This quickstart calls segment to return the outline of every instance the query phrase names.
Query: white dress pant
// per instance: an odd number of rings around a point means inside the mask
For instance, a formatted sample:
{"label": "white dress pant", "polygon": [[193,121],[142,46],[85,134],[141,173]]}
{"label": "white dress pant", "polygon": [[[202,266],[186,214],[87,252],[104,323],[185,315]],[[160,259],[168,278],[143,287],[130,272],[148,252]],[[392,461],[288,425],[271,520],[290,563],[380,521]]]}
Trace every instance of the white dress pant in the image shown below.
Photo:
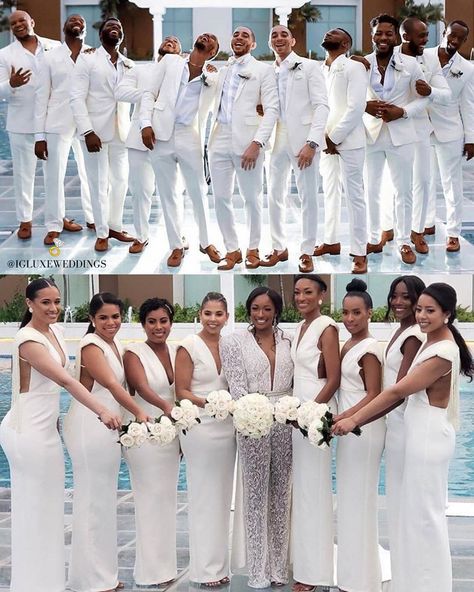
{"label": "white dress pant", "polygon": [[93,216],[96,227],[96,234],[98,238],[108,238],[109,230],[122,231],[123,208],[127,190],[128,168],[127,149],[116,133],[115,138],[110,142],[103,142],[100,152],[90,153],[87,149],[85,142],[81,142],[87,174],[92,206]]}
{"label": "white dress pant", "polygon": [[391,203],[392,195],[392,190],[384,188],[383,195],[381,189],[385,160],[388,165],[393,184],[395,207],[395,236],[398,247],[409,243],[412,224],[412,209],[413,205],[412,190],[414,151],[414,143],[394,146],[392,142],[386,125],[384,125],[377,140],[374,144],[368,144],[366,150],[366,172],[367,176],[366,187],[367,201],[369,213],[369,242],[373,244],[380,242],[382,228],[381,219],[381,209]]}
{"label": "white dress pant", "polygon": [[16,213],[18,222],[32,222],[33,210],[34,183],[37,160],[34,151],[35,139],[34,134],[29,134],[9,132],[9,137],[12,157],[14,190],[16,205]]}
{"label": "white dress pant", "polygon": [[81,188],[81,202],[87,223],[94,223],[93,214],[83,154],[80,145],[79,140],[70,134],[47,133],[46,138],[48,153],[48,157],[44,164],[45,200],[45,224],[47,231],[61,232],[63,228],[63,220],[65,216],[65,202],[64,183],[69,152],[72,146],[77,165]]}
{"label": "white dress pant", "polygon": [[157,141],[154,148],[150,153],[150,157],[154,172],[163,210],[164,218],[170,249],[182,248],[182,218],[180,214],[178,183],[178,164],[182,175],[187,192],[192,202],[195,221],[198,228],[200,245],[206,248],[210,243],[208,235],[209,216],[206,200],[207,186],[204,176],[204,166],[200,139],[199,135],[193,127],[176,124],[172,137],[167,141]]}
{"label": "white dress pant", "polygon": [[344,189],[349,220],[350,244],[350,252],[352,256],[362,256],[366,255],[367,231],[367,206],[364,192],[363,171],[365,156],[365,148],[348,150],[340,150],[338,155],[333,155],[322,153],[320,167],[323,183],[325,220],[324,221],[324,243],[331,244],[340,242],[341,200],[342,189]]}
{"label": "white dress pant", "polygon": [[463,192],[462,167],[463,139],[442,143],[438,142],[432,133],[431,140],[431,168],[432,170],[428,211],[426,221],[426,226],[430,227],[435,225],[436,210],[436,164],[438,165],[446,206],[446,214],[447,220],[446,229],[448,237],[458,238],[461,232]]}
{"label": "white dress pant", "polygon": [[149,239],[149,221],[155,184],[155,179],[149,151],[145,151],[129,148],[128,150],[129,172],[129,178],[128,182],[130,191],[132,196],[134,223],[136,234],[136,239],[143,243]]}
{"label": "white dress pant", "polygon": [[217,221],[222,235],[226,250],[230,252],[239,249],[239,243],[232,203],[232,197],[235,177],[237,177],[240,193],[244,201],[249,230],[248,249],[255,249],[259,247],[262,223],[262,198],[264,151],[261,150],[254,169],[244,170],[241,166],[241,156],[234,153],[232,149],[232,126],[219,123],[209,152],[210,166]]}
{"label": "white dress pant", "polygon": [[288,191],[288,184],[291,167],[294,171],[297,188],[301,203],[302,231],[301,254],[307,254],[312,255],[316,244],[317,224],[317,198],[319,182],[319,153],[315,154],[311,166],[304,169],[298,168],[298,160],[290,148],[286,126],[280,122],[275,140],[275,144],[271,155],[268,180],[269,184],[269,204],[270,226],[273,249],[281,251],[287,247],[287,238],[284,226],[285,210],[285,201]]}

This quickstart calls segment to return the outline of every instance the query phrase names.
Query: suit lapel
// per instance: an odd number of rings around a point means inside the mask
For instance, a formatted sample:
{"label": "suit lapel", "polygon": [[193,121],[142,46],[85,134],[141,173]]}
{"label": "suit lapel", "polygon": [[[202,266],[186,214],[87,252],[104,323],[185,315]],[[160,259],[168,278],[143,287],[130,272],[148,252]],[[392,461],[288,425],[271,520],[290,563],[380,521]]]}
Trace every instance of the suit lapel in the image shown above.
{"label": "suit lapel", "polygon": [[229,67],[228,65],[225,65],[219,72],[218,82],[217,80],[218,87],[216,93],[216,102],[217,110],[219,106],[221,101],[223,88],[226,77],[228,73]]}
{"label": "suit lapel", "polygon": [[174,70],[175,74],[175,86],[173,90],[174,94],[172,104],[175,105],[177,101],[181,82],[186,61],[182,58],[176,66]]}

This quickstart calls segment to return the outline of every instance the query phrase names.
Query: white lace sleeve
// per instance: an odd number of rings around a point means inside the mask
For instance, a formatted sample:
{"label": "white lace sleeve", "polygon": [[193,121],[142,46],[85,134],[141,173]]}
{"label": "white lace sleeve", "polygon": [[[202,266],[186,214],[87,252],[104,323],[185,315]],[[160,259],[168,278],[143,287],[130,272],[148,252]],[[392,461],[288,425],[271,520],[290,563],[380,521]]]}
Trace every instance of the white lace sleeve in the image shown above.
{"label": "white lace sleeve", "polygon": [[234,400],[248,393],[248,384],[243,355],[242,346],[237,336],[233,335],[229,335],[222,338],[220,344],[220,353],[223,371],[228,383],[230,394]]}

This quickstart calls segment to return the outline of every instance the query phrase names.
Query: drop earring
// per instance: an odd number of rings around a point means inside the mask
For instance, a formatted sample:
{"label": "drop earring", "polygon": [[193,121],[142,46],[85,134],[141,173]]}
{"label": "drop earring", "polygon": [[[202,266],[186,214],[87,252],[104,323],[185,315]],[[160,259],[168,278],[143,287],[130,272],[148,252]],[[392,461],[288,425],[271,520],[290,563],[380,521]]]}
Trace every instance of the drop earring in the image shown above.
{"label": "drop earring", "polygon": [[449,318],[445,318],[444,320],[444,324],[447,325],[449,322]]}
{"label": "drop earring", "polygon": [[29,307],[28,309],[29,313],[32,313],[33,311],[32,307]]}
{"label": "drop earring", "polygon": [[318,303],[320,307],[323,303],[323,301],[321,298],[318,302]]}

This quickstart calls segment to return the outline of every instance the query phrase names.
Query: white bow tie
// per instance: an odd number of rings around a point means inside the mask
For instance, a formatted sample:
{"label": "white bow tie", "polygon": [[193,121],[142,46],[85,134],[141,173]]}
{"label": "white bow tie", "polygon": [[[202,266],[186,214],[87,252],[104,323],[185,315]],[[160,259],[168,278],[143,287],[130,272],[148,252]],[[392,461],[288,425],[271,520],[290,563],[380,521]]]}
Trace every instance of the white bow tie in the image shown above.
{"label": "white bow tie", "polygon": [[231,66],[235,64],[243,64],[245,56],[236,57],[234,56],[230,56],[228,59],[228,64]]}

